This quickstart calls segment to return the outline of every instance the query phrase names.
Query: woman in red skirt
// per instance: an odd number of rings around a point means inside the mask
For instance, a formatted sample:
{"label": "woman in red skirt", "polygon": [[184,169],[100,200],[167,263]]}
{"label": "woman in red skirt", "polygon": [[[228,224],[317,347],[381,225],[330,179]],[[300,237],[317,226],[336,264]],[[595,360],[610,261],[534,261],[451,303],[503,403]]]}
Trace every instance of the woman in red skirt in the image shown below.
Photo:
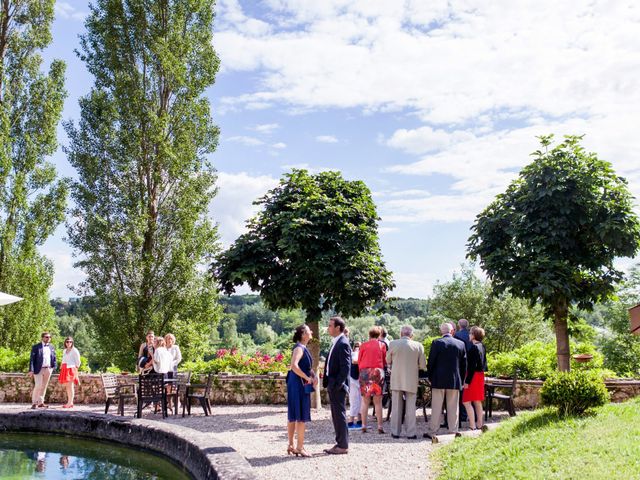
{"label": "woman in red skirt", "polygon": [[466,410],[469,421],[469,427],[471,430],[480,429],[485,430],[483,423],[483,404],[485,389],[484,373],[487,369],[486,353],[484,345],[482,344],[485,334],[484,330],[479,327],[475,326],[470,329],[470,335],[471,346],[467,353],[468,360],[467,371],[463,388],[462,402]]}
{"label": "woman in red skirt", "polygon": [[79,384],[78,369],[80,365],[80,356],[79,352],[74,346],[74,342],[72,337],[67,337],[65,340],[61,367],[59,377],[59,383],[64,384],[67,392],[67,402],[62,408],[72,408],[74,401],[74,388],[76,384]]}

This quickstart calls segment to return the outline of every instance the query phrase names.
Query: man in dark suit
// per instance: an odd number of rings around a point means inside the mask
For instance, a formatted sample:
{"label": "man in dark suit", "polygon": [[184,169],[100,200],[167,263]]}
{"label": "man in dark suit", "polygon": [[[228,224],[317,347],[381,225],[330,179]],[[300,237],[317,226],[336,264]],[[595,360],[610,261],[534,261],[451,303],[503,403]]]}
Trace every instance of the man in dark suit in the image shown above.
{"label": "man in dark suit", "polygon": [[336,445],[329,449],[323,450],[328,454],[348,454],[348,430],[346,410],[346,399],[349,389],[348,381],[351,367],[351,349],[348,341],[344,335],[345,321],[339,317],[332,317],[329,321],[328,334],[334,338],[326,360],[323,381],[323,386],[328,390],[333,424],[336,435]]}
{"label": "man in dark suit", "polygon": [[51,343],[51,334],[48,332],[43,332],[41,338],[41,342],[33,345],[30,356],[29,373],[34,379],[34,387],[32,395],[32,409],[41,408],[47,408],[44,402],[47,386],[52,373],[56,367],[56,356],[55,349]]}
{"label": "man in dark suit", "polygon": [[[464,342],[467,353],[471,347],[471,343],[468,328],[469,324],[468,320],[462,318],[458,320],[458,328],[453,337]],[[460,397],[459,412],[460,410],[460,421],[464,422],[468,420],[466,410],[462,404],[462,394]]]}
{"label": "man in dark suit", "polygon": [[450,432],[458,435],[458,409],[460,393],[463,387],[463,380],[466,374],[467,363],[466,350],[463,342],[452,337],[450,323],[443,323],[440,328],[442,337],[432,342],[427,365],[427,373],[432,389],[432,409],[428,433],[424,433],[424,437],[431,438],[437,443],[436,434],[439,428],[443,405],[446,400],[447,419]]}
{"label": "man in dark suit", "polygon": [[458,319],[458,330],[454,333],[454,338],[463,341],[464,344],[467,351],[470,349],[471,345],[468,328],[469,324],[468,320],[464,319]]}

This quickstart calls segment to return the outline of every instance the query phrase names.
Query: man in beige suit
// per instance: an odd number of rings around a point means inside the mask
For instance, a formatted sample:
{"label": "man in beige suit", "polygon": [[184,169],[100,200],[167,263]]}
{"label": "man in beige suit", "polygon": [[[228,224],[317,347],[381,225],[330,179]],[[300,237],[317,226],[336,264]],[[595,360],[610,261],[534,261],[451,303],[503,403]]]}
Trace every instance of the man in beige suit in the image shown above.
{"label": "man in beige suit", "polygon": [[386,358],[387,362],[391,367],[391,388],[392,402],[391,433],[393,438],[399,438],[402,430],[402,414],[405,410],[405,425],[407,438],[416,440],[416,396],[418,387],[419,369],[426,369],[426,364],[423,346],[418,342],[412,340],[413,330],[412,326],[403,326],[401,330],[401,338],[390,343]]}

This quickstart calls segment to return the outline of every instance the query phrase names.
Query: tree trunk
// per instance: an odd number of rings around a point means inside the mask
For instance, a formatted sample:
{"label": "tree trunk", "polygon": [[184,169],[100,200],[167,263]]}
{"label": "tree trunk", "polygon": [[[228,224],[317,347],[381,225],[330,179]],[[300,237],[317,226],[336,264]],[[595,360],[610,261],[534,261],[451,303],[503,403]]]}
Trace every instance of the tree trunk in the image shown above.
{"label": "tree trunk", "polygon": [[[307,310],[306,322],[312,332],[312,339],[307,346],[312,357],[312,368],[318,377],[320,373],[319,368],[320,340],[319,323],[322,317],[320,309],[316,309],[312,310]],[[311,407],[317,409],[321,407],[321,401],[320,390],[322,387],[322,382],[320,379],[315,392],[311,397]]]}
{"label": "tree trunk", "polygon": [[570,371],[570,351],[568,329],[567,319],[568,315],[568,309],[566,299],[562,299],[557,302],[554,308],[554,321],[556,338],[558,370],[562,371]]}

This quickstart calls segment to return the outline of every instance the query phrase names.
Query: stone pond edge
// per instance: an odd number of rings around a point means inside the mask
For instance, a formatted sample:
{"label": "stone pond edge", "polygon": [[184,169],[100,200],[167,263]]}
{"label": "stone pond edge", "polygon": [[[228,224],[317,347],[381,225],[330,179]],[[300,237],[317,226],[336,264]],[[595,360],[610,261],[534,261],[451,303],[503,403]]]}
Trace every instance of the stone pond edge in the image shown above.
{"label": "stone pond edge", "polygon": [[0,432],[35,432],[71,435],[75,437],[112,441],[122,445],[146,449],[168,458],[185,469],[195,480],[253,480],[257,478],[249,463],[231,447],[208,434],[184,427],[142,419],[134,419],[84,412],[62,412],[40,410],[14,413],[0,413]]}

